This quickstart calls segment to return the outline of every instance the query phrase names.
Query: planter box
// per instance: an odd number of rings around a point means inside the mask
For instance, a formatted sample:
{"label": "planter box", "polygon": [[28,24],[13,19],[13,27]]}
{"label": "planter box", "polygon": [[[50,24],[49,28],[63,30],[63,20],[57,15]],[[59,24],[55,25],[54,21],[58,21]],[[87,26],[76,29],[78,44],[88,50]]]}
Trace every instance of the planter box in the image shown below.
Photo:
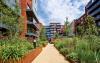
{"label": "planter box", "polygon": [[[15,61],[15,60],[8,59],[10,60],[5,61],[5,63],[31,63],[41,52],[42,51],[42,47],[39,47],[37,48],[24,56],[24,57],[19,60]],[[1,59],[0,58],[0,63],[4,63]]]}

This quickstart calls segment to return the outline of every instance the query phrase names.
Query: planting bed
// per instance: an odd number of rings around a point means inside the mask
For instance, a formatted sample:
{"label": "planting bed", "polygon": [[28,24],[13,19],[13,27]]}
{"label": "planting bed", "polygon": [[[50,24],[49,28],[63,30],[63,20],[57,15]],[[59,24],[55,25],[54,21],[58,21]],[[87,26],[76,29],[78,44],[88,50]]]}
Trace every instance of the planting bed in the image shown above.
{"label": "planting bed", "polygon": [[[4,61],[7,63],[30,63],[39,55],[42,50],[42,47],[39,47],[37,48],[24,56],[24,57],[19,60],[15,61],[17,60],[13,60],[11,59]],[[0,63],[4,63],[3,60],[0,59]]]}

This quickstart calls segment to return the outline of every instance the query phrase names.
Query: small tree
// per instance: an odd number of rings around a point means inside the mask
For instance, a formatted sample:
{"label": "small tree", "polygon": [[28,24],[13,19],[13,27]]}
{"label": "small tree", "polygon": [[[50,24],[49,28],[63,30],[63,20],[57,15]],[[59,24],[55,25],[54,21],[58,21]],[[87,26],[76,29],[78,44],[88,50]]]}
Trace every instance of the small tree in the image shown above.
{"label": "small tree", "polygon": [[54,39],[55,37],[56,39],[60,37],[59,33],[55,33],[54,35]]}
{"label": "small tree", "polygon": [[65,34],[68,35],[68,30],[69,32],[68,28],[68,25],[69,23],[67,19],[64,24],[65,26]]}
{"label": "small tree", "polygon": [[42,29],[40,31],[40,40],[42,41],[46,41],[46,30],[43,26]]}
{"label": "small tree", "polygon": [[98,34],[96,25],[93,17],[89,16],[87,16],[85,20],[84,24],[81,25],[77,27],[78,32],[80,36],[87,35],[97,35]]}
{"label": "small tree", "polygon": [[98,34],[96,24],[94,18],[90,16],[87,16],[86,21],[86,25],[84,25],[85,28],[83,29],[86,29],[85,32],[86,30],[85,34],[92,35],[90,34],[95,35],[97,35]]}

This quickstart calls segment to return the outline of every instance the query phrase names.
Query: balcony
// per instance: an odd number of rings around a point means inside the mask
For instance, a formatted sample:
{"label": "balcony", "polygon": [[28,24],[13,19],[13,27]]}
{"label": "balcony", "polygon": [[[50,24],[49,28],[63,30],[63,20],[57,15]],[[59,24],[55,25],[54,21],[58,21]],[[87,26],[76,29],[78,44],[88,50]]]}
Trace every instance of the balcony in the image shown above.
{"label": "balcony", "polygon": [[7,30],[8,29],[7,25],[0,23],[0,29],[6,29]]}
{"label": "balcony", "polygon": [[96,2],[100,1],[100,0],[94,0],[94,2],[90,1],[87,5],[86,8],[88,9],[92,7],[90,6],[93,6]]}
{"label": "balcony", "polygon": [[35,32],[27,32],[26,36],[33,36],[38,37],[38,34]]}
{"label": "balcony", "polygon": [[97,16],[96,16],[95,20],[100,20],[100,15],[99,15]]}
{"label": "balcony", "polygon": [[90,0],[86,7],[88,9],[92,4],[92,2]]}
{"label": "balcony", "polygon": [[38,30],[39,30],[39,26],[38,23],[34,23],[34,21],[32,21],[28,20],[28,24],[31,25],[33,25],[34,28]]}
{"label": "balcony", "polygon": [[100,13],[100,8],[98,8],[98,9],[94,11],[94,12],[89,15],[94,16],[95,16],[95,15]]}
{"label": "balcony", "polygon": [[98,2],[88,10],[88,13],[90,13],[95,9],[100,6],[100,1]]}

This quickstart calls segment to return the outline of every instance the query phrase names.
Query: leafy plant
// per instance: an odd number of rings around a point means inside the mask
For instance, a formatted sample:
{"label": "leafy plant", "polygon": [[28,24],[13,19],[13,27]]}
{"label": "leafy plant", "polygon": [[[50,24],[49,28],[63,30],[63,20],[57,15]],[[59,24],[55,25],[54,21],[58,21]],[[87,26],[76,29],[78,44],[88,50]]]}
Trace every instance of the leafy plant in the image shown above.
{"label": "leafy plant", "polygon": [[71,59],[75,61],[78,61],[78,54],[74,52],[72,52],[67,55],[66,56],[66,57]]}
{"label": "leafy plant", "polygon": [[66,44],[63,42],[55,42],[55,47],[59,50],[62,48],[64,48]]}
{"label": "leafy plant", "polygon": [[66,48],[61,48],[60,51],[60,53],[64,55],[65,57],[68,53],[68,49]]}
{"label": "leafy plant", "polygon": [[[1,58],[5,61],[10,59],[15,60],[17,60],[21,58],[30,51],[33,50],[33,45],[26,40],[25,39],[21,39],[17,37],[14,37],[11,39],[12,38],[1,41],[4,42],[2,41],[6,42],[0,46],[0,58]],[[1,42],[0,41],[0,43],[1,43]]]}

